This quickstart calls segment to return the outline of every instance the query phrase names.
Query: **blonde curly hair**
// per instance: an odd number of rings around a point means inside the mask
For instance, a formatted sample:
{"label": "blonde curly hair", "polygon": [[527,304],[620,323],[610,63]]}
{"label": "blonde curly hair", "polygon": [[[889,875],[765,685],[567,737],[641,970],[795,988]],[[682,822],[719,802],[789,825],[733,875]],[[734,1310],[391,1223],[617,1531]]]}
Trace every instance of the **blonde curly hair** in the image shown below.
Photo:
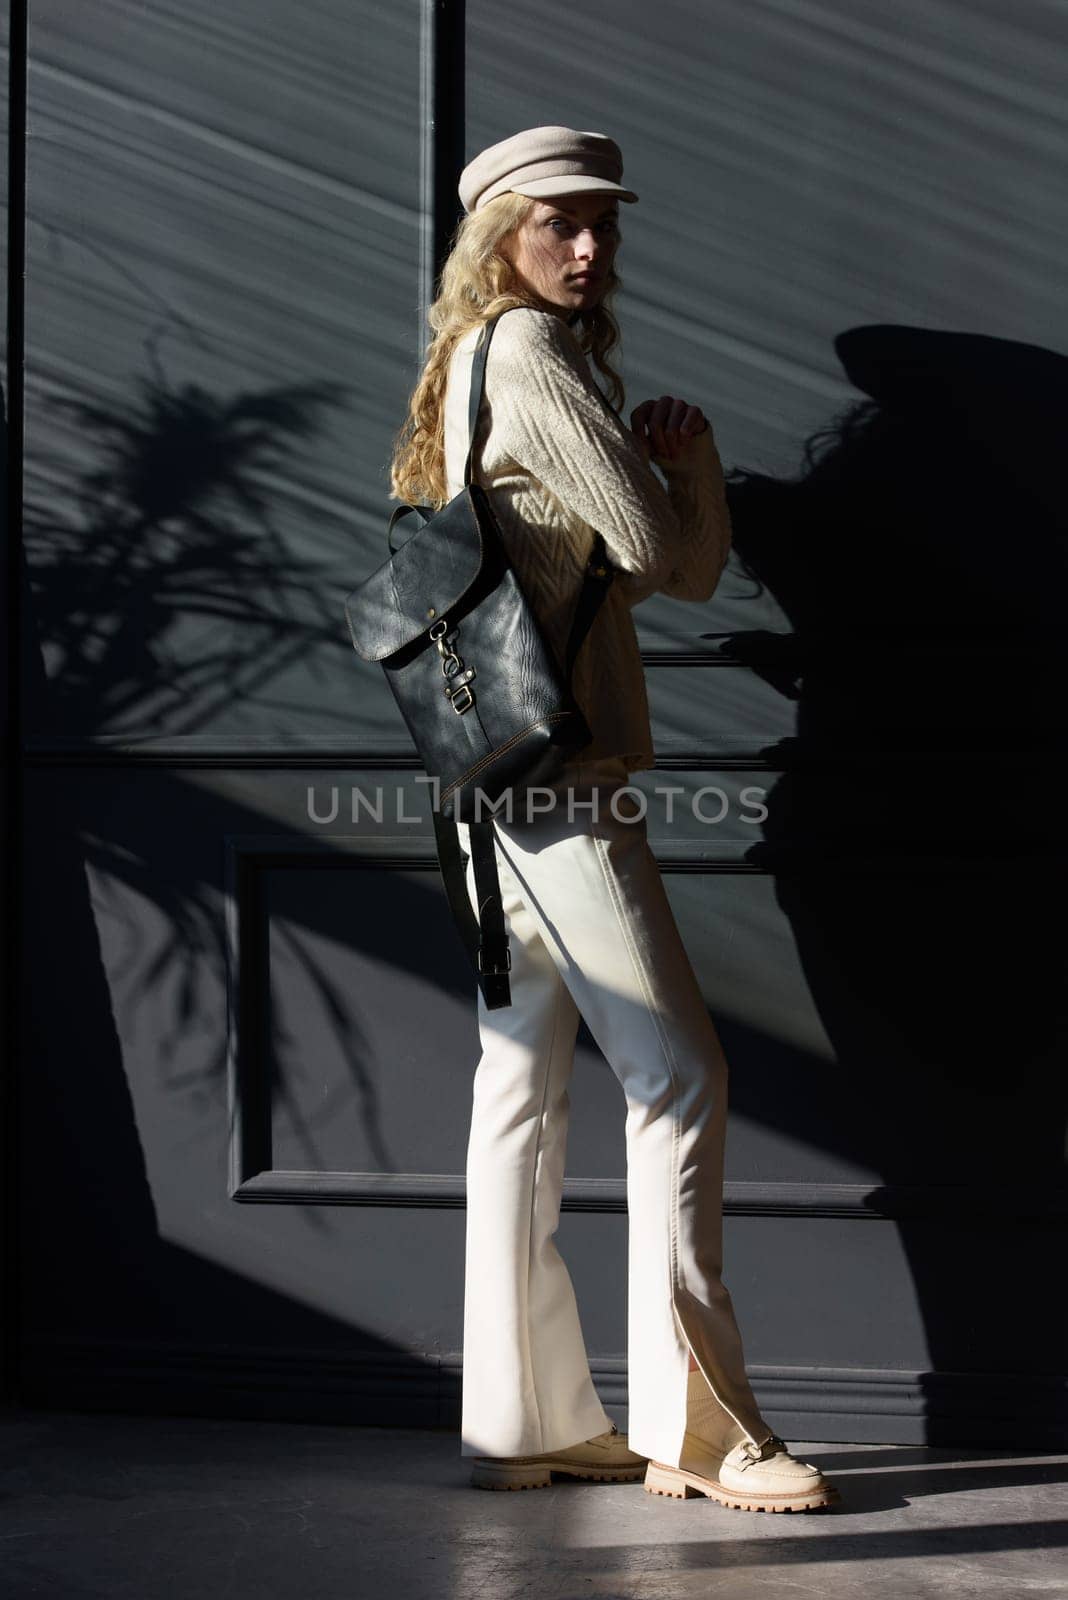
{"label": "blonde curly hair", "polygon": [[[546,310],[546,304],[523,284],[500,247],[528,218],[536,203],[535,199],[507,191],[458,221],[439,280],[437,297],[427,312],[433,336],[427,348],[422,372],[410,397],[408,414],[394,441],[391,468],[391,493],[393,499],[439,509],[447,502],[444,441],[444,399],[450,359],[458,342],[470,328],[507,309],[521,305]],[[618,414],[624,403],[624,385],[607,357],[619,340],[619,330],[609,302],[621,279],[613,268],[597,305],[582,313],[573,325],[581,346],[607,381],[607,401]]]}

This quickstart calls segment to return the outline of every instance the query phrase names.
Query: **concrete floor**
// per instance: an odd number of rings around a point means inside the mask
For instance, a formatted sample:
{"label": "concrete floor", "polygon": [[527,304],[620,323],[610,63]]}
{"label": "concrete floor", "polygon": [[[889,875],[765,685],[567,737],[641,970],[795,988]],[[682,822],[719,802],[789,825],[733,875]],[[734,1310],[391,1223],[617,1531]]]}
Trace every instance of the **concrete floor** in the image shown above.
{"label": "concrete floor", "polygon": [[671,1500],[646,1494],[642,1488],[557,1480],[549,1490],[491,1493],[469,1487],[456,1433],[187,1418],[20,1411],[0,1416],[0,1590],[6,1599],[218,1600],[486,1600],[685,1597],[860,1596],[865,1600],[1068,1595],[1068,1456],[790,1442],[794,1452],[833,1471],[844,1501],[830,1511],[786,1516],[729,1511],[705,1499]]}

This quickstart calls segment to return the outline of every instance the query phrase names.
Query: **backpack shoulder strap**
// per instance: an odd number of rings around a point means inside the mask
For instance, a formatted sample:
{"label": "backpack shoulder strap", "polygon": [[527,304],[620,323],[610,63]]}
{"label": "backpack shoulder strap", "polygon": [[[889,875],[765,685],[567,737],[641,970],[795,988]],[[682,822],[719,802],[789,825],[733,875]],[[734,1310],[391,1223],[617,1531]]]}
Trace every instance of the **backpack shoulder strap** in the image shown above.
{"label": "backpack shoulder strap", "polygon": [[483,322],[472,359],[468,414],[468,449],[464,471],[464,483],[467,487],[472,481],[472,462],[476,427],[484,389],[486,362],[490,343],[497,323],[507,311],[518,308],[510,307]]}

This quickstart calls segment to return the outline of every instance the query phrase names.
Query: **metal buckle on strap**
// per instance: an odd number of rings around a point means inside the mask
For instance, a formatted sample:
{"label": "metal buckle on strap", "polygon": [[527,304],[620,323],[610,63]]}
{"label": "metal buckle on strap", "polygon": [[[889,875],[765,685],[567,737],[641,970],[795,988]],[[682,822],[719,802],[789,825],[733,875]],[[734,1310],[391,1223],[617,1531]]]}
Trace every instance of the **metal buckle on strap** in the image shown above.
{"label": "metal buckle on strap", "polygon": [[505,948],[505,966],[488,966],[484,964],[484,948],[480,946],[478,953],[478,972],[493,975],[502,974],[511,970],[511,954],[510,947]]}
{"label": "metal buckle on strap", "polygon": [[467,683],[463,683],[456,688],[446,687],[444,691],[449,700],[453,710],[461,715],[471,708],[474,703],[474,694]]}

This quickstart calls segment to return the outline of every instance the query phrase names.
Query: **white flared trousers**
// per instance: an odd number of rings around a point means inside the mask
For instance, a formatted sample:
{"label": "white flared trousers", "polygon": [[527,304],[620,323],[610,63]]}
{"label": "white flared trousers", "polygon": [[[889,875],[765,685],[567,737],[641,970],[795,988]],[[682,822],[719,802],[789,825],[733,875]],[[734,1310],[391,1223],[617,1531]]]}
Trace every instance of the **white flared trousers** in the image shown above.
{"label": "white flared trousers", "polygon": [[[630,1448],[665,1464],[678,1465],[686,1429],[690,1349],[716,1402],[703,1410],[702,1437],[721,1426],[720,1447],[770,1435],[751,1392],[730,1295],[722,1280],[722,1192],[728,1065],[677,927],[634,794],[614,794],[629,781],[623,761],[615,758],[571,765],[554,787],[552,809],[529,816],[520,801],[510,822],[498,811],[493,818],[503,906],[510,937],[512,1006],[488,1011],[477,993],[481,1054],[475,1073],[466,1174],[466,1236],[461,1455],[531,1455],[576,1444],[612,1426],[593,1385],[570,1274],[556,1247],[568,1127],[569,1083],[580,1014],[623,1088],[626,1104],[628,1235],[628,1431]],[[467,861],[467,890],[477,910],[473,866]]]}

